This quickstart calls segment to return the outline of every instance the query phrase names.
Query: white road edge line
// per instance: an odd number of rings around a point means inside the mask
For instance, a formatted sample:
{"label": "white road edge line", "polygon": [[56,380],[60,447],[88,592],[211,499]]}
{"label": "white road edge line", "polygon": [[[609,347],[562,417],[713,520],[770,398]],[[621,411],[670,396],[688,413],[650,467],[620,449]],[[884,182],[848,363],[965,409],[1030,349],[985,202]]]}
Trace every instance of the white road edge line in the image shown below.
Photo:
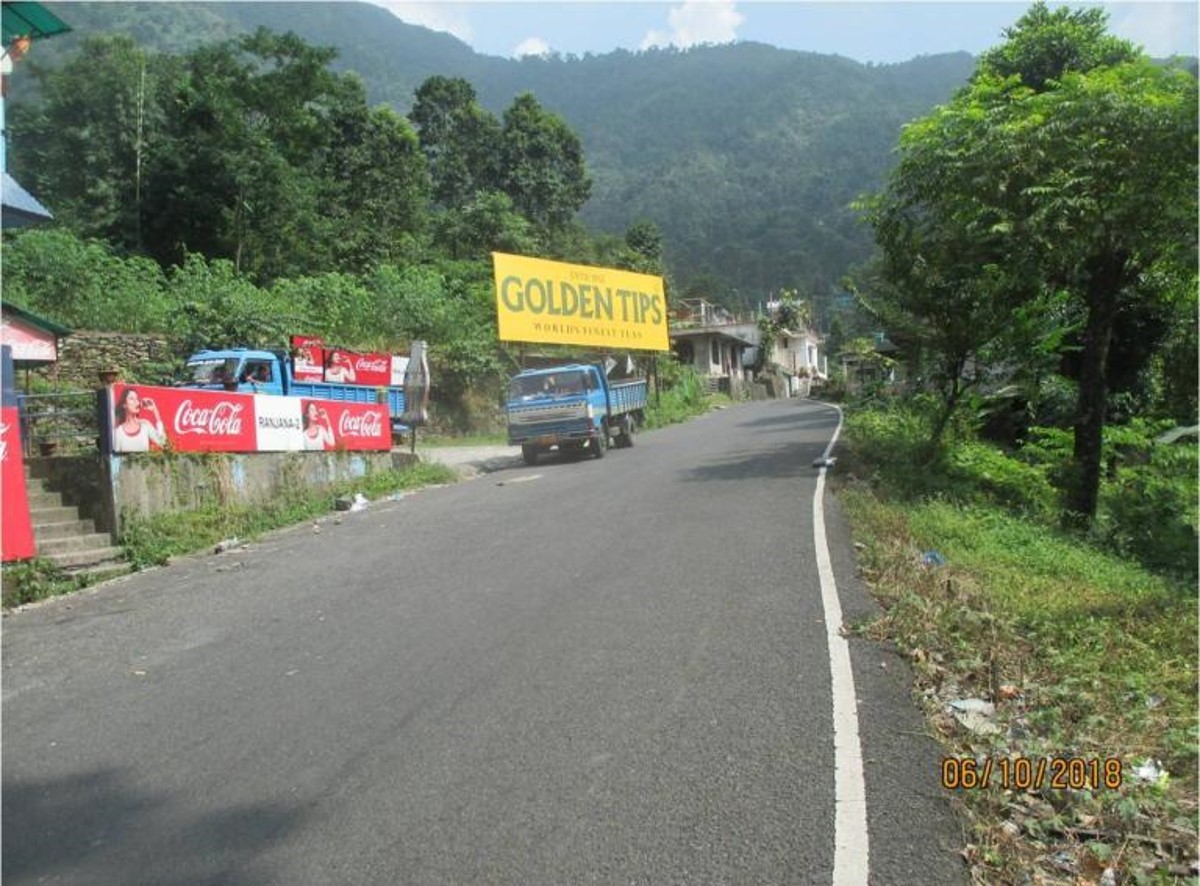
{"label": "white road edge line", "polygon": [[[827,467],[820,467],[813,502],[814,541],[829,655],[832,689],[835,766],[835,814],[833,886],[867,886],[869,870],[869,847],[862,751],[859,733],[856,695],[848,643],[841,633],[843,616],[831,563],[823,513],[823,497]],[[838,424],[823,455],[828,460],[844,423],[842,410],[835,405],[820,403],[838,411]]]}

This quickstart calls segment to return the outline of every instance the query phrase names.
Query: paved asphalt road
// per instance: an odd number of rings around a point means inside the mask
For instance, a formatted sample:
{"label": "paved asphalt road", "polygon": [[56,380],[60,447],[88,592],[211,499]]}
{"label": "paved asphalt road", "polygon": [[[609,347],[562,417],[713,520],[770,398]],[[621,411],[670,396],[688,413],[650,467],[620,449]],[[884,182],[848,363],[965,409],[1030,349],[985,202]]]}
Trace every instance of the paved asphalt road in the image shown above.
{"label": "paved asphalt road", "polygon": [[[333,519],[275,534],[244,550],[193,558],[7,616],[3,633],[3,876],[5,884],[544,884],[831,884],[834,786],[829,665],[812,539],[813,463],[837,425],[833,409],[795,399],[742,405],[639,437],[636,449],[611,451],[605,459],[515,466]],[[939,757],[910,701],[904,661],[875,645],[854,639],[851,649],[859,702],[870,835],[871,884],[965,884],[959,828],[938,785]],[[846,619],[863,618],[872,606],[854,579],[853,552],[835,503],[828,502],[825,521]]]}

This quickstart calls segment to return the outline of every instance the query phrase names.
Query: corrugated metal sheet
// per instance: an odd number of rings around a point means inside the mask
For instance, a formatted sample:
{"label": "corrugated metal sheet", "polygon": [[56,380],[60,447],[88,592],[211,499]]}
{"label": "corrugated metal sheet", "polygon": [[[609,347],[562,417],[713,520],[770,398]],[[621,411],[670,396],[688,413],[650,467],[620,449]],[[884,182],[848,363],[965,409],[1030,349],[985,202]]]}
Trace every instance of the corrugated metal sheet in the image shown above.
{"label": "corrugated metal sheet", "polygon": [[2,202],[2,217],[0,217],[0,227],[7,228],[19,227],[38,222],[52,220],[52,214],[8,174],[3,172],[0,187],[0,202]]}

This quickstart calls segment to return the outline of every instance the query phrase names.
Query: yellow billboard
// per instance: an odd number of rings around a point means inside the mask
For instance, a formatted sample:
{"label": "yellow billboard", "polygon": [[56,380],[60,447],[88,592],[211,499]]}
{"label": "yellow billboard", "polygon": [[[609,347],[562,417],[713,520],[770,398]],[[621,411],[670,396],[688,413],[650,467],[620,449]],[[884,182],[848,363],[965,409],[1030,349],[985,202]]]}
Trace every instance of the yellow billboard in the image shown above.
{"label": "yellow billboard", "polygon": [[565,263],[493,252],[499,339],[504,341],[570,344],[618,350],[634,349],[658,351],[669,351],[666,298],[661,277],[621,270]]}

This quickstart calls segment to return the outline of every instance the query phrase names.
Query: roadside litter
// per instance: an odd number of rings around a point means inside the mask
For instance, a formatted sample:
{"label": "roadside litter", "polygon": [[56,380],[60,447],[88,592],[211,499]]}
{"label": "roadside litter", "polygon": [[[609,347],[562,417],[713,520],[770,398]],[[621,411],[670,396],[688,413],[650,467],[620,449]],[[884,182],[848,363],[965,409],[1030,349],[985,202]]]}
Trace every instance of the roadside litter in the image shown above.
{"label": "roadside litter", "polygon": [[353,499],[346,497],[340,497],[335,500],[335,510],[342,511],[357,512],[365,509],[369,506],[369,501],[365,496],[360,493],[356,493]]}

